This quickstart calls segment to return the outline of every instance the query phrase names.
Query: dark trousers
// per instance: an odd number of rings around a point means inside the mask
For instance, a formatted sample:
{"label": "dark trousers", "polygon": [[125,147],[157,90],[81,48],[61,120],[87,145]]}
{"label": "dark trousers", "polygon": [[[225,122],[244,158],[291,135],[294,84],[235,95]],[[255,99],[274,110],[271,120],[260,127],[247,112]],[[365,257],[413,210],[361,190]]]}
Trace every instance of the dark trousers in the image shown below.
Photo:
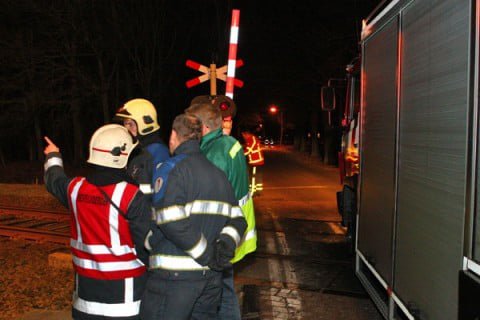
{"label": "dark trousers", "polygon": [[212,319],[216,319],[222,292],[222,274],[211,271],[201,277],[193,279],[183,279],[174,276],[179,273],[172,272],[172,276],[165,277],[152,273],[149,277],[140,308],[140,315],[142,320],[165,320]]}
{"label": "dark trousers", "polygon": [[223,289],[222,296],[219,313],[217,319],[226,320],[241,320],[241,313],[239,303],[236,295],[234,283],[233,267],[224,271],[222,279],[223,284]]}
{"label": "dark trousers", "polygon": [[126,317],[111,317],[95,315],[87,314],[79,311],[75,309],[72,309],[72,319],[77,320],[139,320],[141,319],[139,315],[138,316]]}

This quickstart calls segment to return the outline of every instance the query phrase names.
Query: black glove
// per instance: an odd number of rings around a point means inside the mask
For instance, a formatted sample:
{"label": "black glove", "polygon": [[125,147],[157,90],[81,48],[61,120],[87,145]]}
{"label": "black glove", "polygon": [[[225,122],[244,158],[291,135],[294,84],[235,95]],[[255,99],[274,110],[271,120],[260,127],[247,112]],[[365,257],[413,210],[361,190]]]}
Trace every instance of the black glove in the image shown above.
{"label": "black glove", "polygon": [[213,246],[213,253],[209,262],[208,266],[211,270],[218,271],[222,271],[232,267],[230,260],[233,259],[235,250],[235,244],[232,240],[227,237],[221,237],[217,239]]}

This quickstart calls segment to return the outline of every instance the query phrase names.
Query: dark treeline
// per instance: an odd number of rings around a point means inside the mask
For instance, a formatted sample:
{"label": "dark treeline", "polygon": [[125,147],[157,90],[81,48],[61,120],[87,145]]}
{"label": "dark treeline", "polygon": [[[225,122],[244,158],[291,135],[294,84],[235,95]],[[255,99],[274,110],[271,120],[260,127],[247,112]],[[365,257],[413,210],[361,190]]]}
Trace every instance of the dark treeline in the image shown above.
{"label": "dark treeline", "polygon": [[[0,66],[2,74],[0,88],[0,159],[3,163],[13,160],[23,159],[33,160],[42,159],[43,135],[49,135],[60,145],[66,158],[78,164],[85,159],[86,146],[91,133],[101,124],[109,122],[116,109],[129,99],[139,97],[150,99],[157,105],[168,106],[159,108],[159,118],[163,128],[167,128],[174,115],[182,111],[188,102],[183,84],[186,79],[183,63],[187,59],[186,54],[193,45],[192,40],[199,25],[206,22],[208,15],[203,15],[188,1],[77,1],[13,1],[2,1],[0,37]],[[227,50],[228,34],[223,25],[228,22],[227,17],[229,2],[205,1],[202,8],[214,13],[212,29],[204,35],[209,49],[222,46]],[[172,92],[174,87],[179,88],[178,92]]]}
{"label": "dark treeline", "polygon": [[[0,165],[19,160],[37,161],[43,159],[43,136],[48,135],[60,146],[67,162],[79,164],[85,159],[89,137],[98,126],[110,121],[116,109],[131,98],[141,97],[149,99],[157,106],[163,137],[167,138],[172,118],[186,107],[193,96],[209,92],[208,82],[187,91],[184,82],[201,74],[185,67],[185,61],[189,58],[205,65],[215,61],[219,67],[227,63],[231,8],[241,8],[238,58],[245,60],[245,66],[238,70],[237,76],[245,82],[245,87],[236,91],[235,98],[239,111],[235,122],[237,127],[262,121],[266,124],[273,122],[272,131],[277,132],[278,120],[265,113],[269,103],[275,103],[284,110],[286,127],[302,138],[302,146],[310,132],[311,155],[317,155],[320,141],[315,139],[317,131],[322,133],[322,139],[328,139],[328,124],[320,111],[320,88],[331,77],[344,76],[344,67],[358,52],[358,40],[361,21],[379,0],[341,0],[336,2],[312,0],[293,1],[251,0],[202,0],[198,1],[180,0],[1,0],[0,26]],[[218,82],[218,93],[224,92],[224,83]]]}

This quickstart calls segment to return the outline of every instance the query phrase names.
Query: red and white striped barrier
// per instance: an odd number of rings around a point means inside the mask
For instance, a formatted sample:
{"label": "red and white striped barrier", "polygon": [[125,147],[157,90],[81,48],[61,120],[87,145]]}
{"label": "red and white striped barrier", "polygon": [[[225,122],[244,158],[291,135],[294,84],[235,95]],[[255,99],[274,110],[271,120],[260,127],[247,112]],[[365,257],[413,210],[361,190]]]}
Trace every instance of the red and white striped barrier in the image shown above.
{"label": "red and white striped barrier", "polygon": [[[240,10],[234,9],[232,12],[232,18],[230,36],[229,53],[228,58],[227,71],[226,92],[226,96],[227,96],[233,99],[233,94],[235,79],[236,60],[238,40],[239,28]],[[243,87],[243,81],[241,85]]]}

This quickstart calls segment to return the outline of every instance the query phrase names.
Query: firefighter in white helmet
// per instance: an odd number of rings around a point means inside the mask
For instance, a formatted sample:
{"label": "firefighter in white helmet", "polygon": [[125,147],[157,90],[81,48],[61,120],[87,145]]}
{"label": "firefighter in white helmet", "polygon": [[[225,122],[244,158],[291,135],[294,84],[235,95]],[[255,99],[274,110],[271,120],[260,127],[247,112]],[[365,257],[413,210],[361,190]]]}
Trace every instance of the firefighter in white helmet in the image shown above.
{"label": "firefighter in white helmet", "polygon": [[149,100],[137,98],[126,102],[116,113],[114,119],[122,121],[124,125],[129,131],[139,142],[127,166],[127,170],[131,177],[139,184],[141,191],[151,199],[152,189],[151,185],[152,181],[153,163],[162,163],[169,158],[169,153],[168,148],[163,142],[159,134],[160,125],[158,125],[156,108]]}
{"label": "firefighter in white helmet", "polygon": [[92,164],[93,172],[85,177],[67,177],[64,172],[62,159],[59,148],[46,136],[47,145],[44,150],[46,156],[45,169],[45,181],[47,190],[69,209],[72,216],[71,236],[70,243],[75,274],[75,283],[72,306],[72,318],[78,320],[117,319],[128,320],[138,320],[140,303],[146,283],[146,262],[148,255],[143,243],[150,225],[151,208],[149,202],[132,179],[128,176],[125,169],[129,156],[136,144],[126,128],[116,123],[100,127],[93,135],[90,142],[88,163]]}

